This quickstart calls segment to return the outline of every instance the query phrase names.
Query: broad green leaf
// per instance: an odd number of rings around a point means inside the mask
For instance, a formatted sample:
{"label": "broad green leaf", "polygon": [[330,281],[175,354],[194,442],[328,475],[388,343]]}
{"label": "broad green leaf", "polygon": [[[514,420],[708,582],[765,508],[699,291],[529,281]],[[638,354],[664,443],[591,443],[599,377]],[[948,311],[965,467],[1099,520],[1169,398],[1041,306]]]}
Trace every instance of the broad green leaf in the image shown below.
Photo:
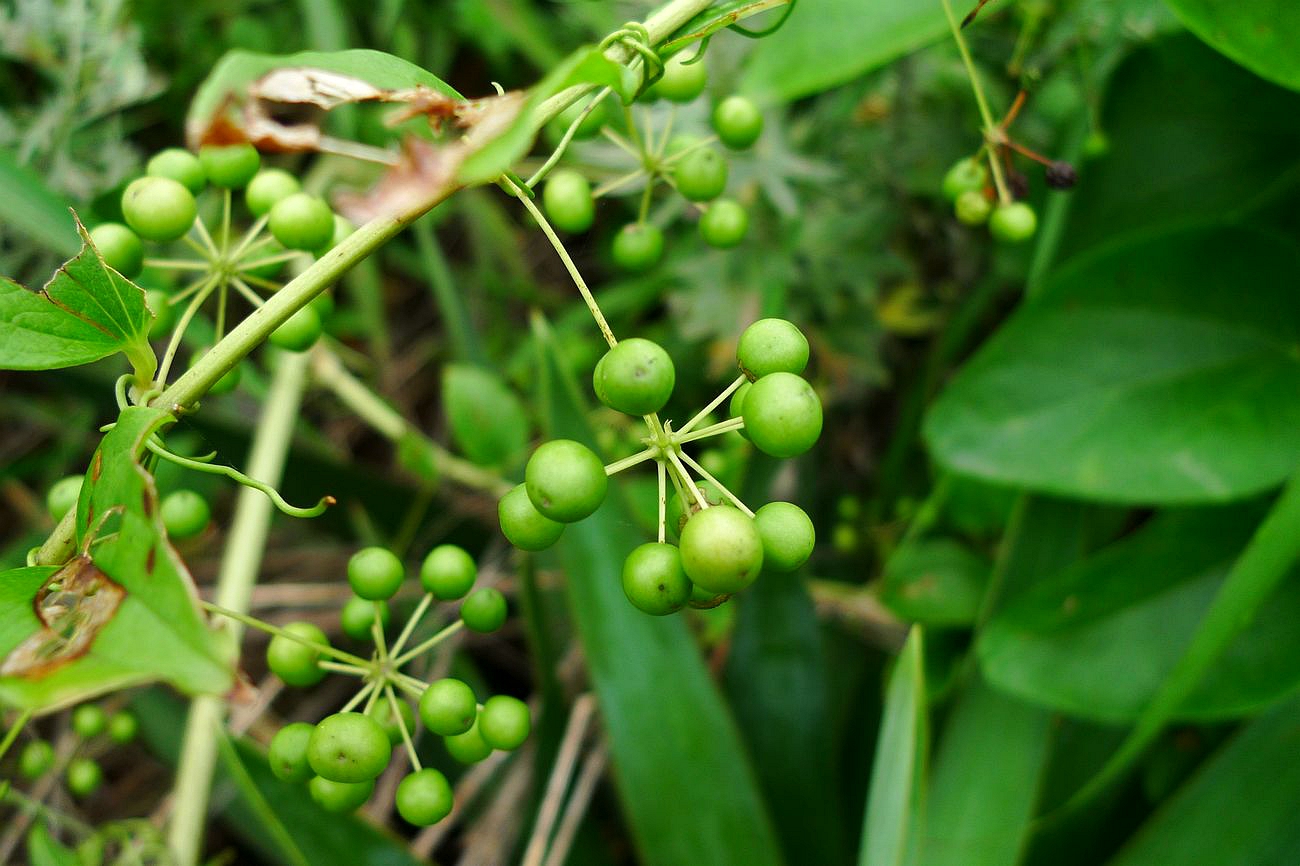
{"label": "broad green leaf", "polygon": [[484,368],[469,364],[449,364],[443,370],[443,403],[453,439],[460,450],[475,463],[490,466],[508,466],[521,456],[528,443],[529,425],[525,408],[521,401],[500,376]]}
{"label": "broad green leaf", "polygon": [[41,291],[33,292],[0,276],[0,369],[33,370],[63,368],[92,362],[121,351],[126,354],[142,378],[151,378],[156,368],[156,359],[147,339],[153,316],[146,303],[144,291],[106,265],[83,227],[76,223],[83,243],[81,252],[61,266]]}
{"label": "broad green leaf", "polygon": [[[1042,575],[1038,584],[995,617],[981,634],[977,647],[982,670],[994,685],[1033,703],[1087,718],[1109,722],[1126,722],[1138,717],[1181,657],[1227,571],[1258,520],[1260,509],[1235,507],[1164,513],[1137,533],[1056,574]],[[1176,715],[1180,718],[1208,720],[1249,714],[1300,686],[1300,637],[1293,625],[1300,612],[1300,576],[1294,574],[1212,668]]]}
{"label": "broad green leaf", "polygon": [[26,844],[29,866],[82,866],[82,861],[74,850],[63,845],[54,839],[43,821],[38,820],[32,827],[27,836]]}
{"label": "broad green leaf", "polygon": [[1185,25],[1207,43],[1223,54],[1262,77],[1295,90],[1300,90],[1300,6],[1288,0],[1165,0]]}
{"label": "broad green leaf", "polygon": [[[639,857],[647,866],[775,866],[783,860],[739,734],[682,619],[649,617],[632,607],[624,596],[619,575],[626,555],[644,541],[618,495],[613,492],[599,511],[587,520],[567,526],[557,547],[576,624],[608,737],[617,788]],[[538,325],[544,421],[550,435],[592,443],[579,394],[547,326]]]}
{"label": "broad green leaf", "polygon": [[1052,722],[1050,713],[994,691],[976,676],[961,693],[950,713],[939,741],[928,791],[920,866],[1015,866],[1026,843],[1049,750]]}
{"label": "broad green leaf", "polygon": [[975,619],[988,577],[989,564],[955,540],[939,538],[918,541],[901,546],[887,561],[880,589],[880,600],[902,618],[932,626],[956,626],[972,623]]}
{"label": "broad green leaf", "polygon": [[921,836],[925,801],[925,776],[928,752],[928,727],[922,627],[913,625],[889,680],[882,721],[871,774],[859,856],[859,866],[901,866],[915,861]]}
{"label": "broad green leaf", "polygon": [[948,30],[940,0],[877,0],[865,8],[861,0],[801,0],[780,30],[756,42],[741,79],[741,89],[790,101],[835,87],[941,38]]}
{"label": "broad green leaf", "polygon": [[1113,861],[1110,866],[1204,866],[1208,864],[1231,864],[1235,866],[1286,866],[1300,861],[1300,821],[1296,821],[1296,805],[1300,800],[1300,761],[1296,760],[1297,745],[1300,741],[1300,703],[1292,699],[1241,729],[1186,785],[1157,811]]}
{"label": "broad green leaf", "polygon": [[73,255],[78,249],[78,238],[75,223],[61,197],[49,189],[42,177],[31,169],[18,163],[10,151],[0,148],[0,201],[7,203],[4,211],[0,213],[0,220],[39,245],[61,255]]}
{"label": "broad green leaf", "polygon": [[[122,412],[115,427],[104,438],[92,459],[78,504],[77,529],[80,554],[53,575],[46,569],[17,569],[0,577],[0,702],[44,712],[129,685],[161,679],[190,694],[224,692],[233,680],[228,650],[199,615],[193,583],[183,562],[165,537],[154,480],[139,462],[145,439],[173,420],[164,410],[133,406]],[[47,623],[36,615],[45,587],[51,593],[45,600]]]}
{"label": "broad green leaf", "polygon": [[839,790],[839,769],[835,762],[827,666],[820,624],[803,580],[799,576],[767,572],[736,600],[737,617],[726,669],[726,688],[787,855],[789,862],[836,863],[844,861],[843,806]]}
{"label": "broad green leaf", "polygon": [[489,141],[476,145],[475,150],[465,159],[458,172],[458,181],[467,185],[490,182],[498,178],[527,153],[543,123],[537,109],[551,96],[576,85],[595,85],[609,88],[629,99],[633,91],[624,83],[622,67],[610,59],[597,47],[586,46],[576,50],[529,91],[519,112],[509,125]]}
{"label": "broad green leaf", "polygon": [[1106,250],[1077,261],[1054,277],[1039,296],[1025,304],[976,354],[931,408],[923,430],[932,454],[947,467],[988,480],[1089,499],[1138,503],[1190,503],[1232,500],[1275,486],[1290,474],[1300,448],[1300,297],[1294,290],[1294,275],[1300,271],[1300,250],[1284,240],[1238,228],[1193,229]]}
{"label": "broad green leaf", "polygon": [[1300,172],[1300,95],[1264,82],[1221,57],[1185,33],[1159,41],[1135,53],[1119,67],[1109,85],[1100,123],[1113,145],[1104,156],[1080,165],[1080,184],[1068,194],[1069,215],[1060,242],[1060,261],[1102,244],[1198,221],[1217,221],[1249,211],[1261,202],[1295,188]]}
{"label": "broad green leaf", "polygon": [[[279,831],[286,831],[297,850],[310,864],[344,863],[371,866],[415,866],[420,862],[410,854],[405,844],[357,816],[327,813],[312,801],[306,785],[284,782],[272,775],[263,750],[244,739],[233,743],[240,764],[232,765],[231,749],[223,749],[214,774],[214,790],[226,796],[214,796],[215,819],[254,849],[265,862],[298,866],[293,853],[287,853]],[[158,689],[141,691],[132,701],[132,708],[140,722],[142,739],[166,763],[175,767],[180,754],[186,713],[185,705]],[[255,804],[258,799],[274,805],[275,815],[270,816]],[[247,787],[251,779],[256,793]]]}
{"label": "broad green leaf", "polygon": [[283,69],[315,69],[359,79],[381,90],[407,90],[419,87],[428,88],[447,96],[459,99],[461,95],[436,76],[416,65],[384,52],[366,49],[352,49],[341,51],[307,51],[284,55],[261,54],[242,50],[230,51],[218,62],[195,94],[186,117],[186,134],[192,146],[197,146],[207,131],[225,115],[245,102],[249,85],[271,72]]}

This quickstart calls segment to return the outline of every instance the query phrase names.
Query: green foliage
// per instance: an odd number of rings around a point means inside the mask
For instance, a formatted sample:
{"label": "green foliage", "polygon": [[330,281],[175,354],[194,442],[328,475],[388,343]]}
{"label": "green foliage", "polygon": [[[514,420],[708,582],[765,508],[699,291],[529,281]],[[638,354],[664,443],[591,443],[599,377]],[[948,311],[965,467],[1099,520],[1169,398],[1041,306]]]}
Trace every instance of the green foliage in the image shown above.
{"label": "green foliage", "polygon": [[1294,5],[1266,0],[1250,0],[1226,7],[1208,0],[1166,0],[1187,27],[1220,52],[1261,76],[1294,90],[1300,90],[1300,11]]}
{"label": "green foliage", "polygon": [[470,460],[485,466],[511,466],[521,458],[528,444],[530,425],[523,403],[500,376],[489,370],[469,364],[449,364],[444,367],[442,383],[443,404],[453,441]]}

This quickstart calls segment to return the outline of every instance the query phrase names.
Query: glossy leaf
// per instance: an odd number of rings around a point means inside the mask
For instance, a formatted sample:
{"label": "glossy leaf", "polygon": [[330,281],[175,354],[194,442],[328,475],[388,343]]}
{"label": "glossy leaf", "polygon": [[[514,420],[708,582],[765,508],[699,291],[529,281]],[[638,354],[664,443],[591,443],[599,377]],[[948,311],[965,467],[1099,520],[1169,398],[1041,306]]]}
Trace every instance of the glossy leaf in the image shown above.
{"label": "glossy leaf", "polygon": [[975,619],[988,577],[989,564],[953,539],[936,538],[917,541],[903,545],[887,560],[880,590],[881,601],[900,617],[930,626],[954,626],[972,623]]}
{"label": "glossy leaf", "polygon": [[865,10],[860,0],[801,0],[781,29],[757,42],[742,75],[742,89],[789,101],[838,86],[942,37],[948,31],[940,0],[878,0]]}
{"label": "glossy leaf", "polygon": [[925,775],[928,756],[928,725],[922,630],[921,626],[913,626],[889,679],[882,722],[873,763],[859,856],[859,866],[901,866],[914,861],[920,843],[925,802]]}
{"label": "glossy leaf", "polygon": [[[654,866],[775,866],[783,861],[740,736],[681,618],[653,618],[633,608],[622,593],[620,574],[625,555],[645,540],[613,491],[599,511],[585,521],[567,526],[557,548],[573,612],[608,735],[618,793],[641,862]],[[592,443],[578,390],[547,326],[538,325],[544,422],[550,435]]]}
{"label": "glossy leaf", "polygon": [[1206,864],[1231,864],[1235,866],[1280,866],[1300,861],[1300,822],[1296,821],[1295,806],[1300,800],[1300,761],[1295,760],[1300,734],[1300,702],[1291,699],[1243,728],[1154,815],[1112,862],[1110,866],[1202,866]]}
{"label": "glossy leaf", "polygon": [[1295,90],[1300,90],[1300,6],[1286,0],[1235,0],[1231,4],[1213,0],[1165,0],[1187,27],[1215,49],[1264,78]]}
{"label": "glossy leaf", "polygon": [[[1183,653],[1226,572],[1248,538],[1260,515],[1259,508],[1208,509],[1164,514],[1133,535],[1054,575],[1043,575],[1037,585],[988,624],[977,645],[982,670],[996,686],[1032,702],[1086,718],[1112,722],[1131,721],[1146,706]],[[1300,610],[1300,575],[1293,575],[1211,670],[1178,713],[1179,718],[1212,719],[1249,714],[1300,686],[1300,636],[1293,627]]]}
{"label": "glossy leaf", "polygon": [[29,167],[19,164],[12,152],[0,148],[0,200],[7,203],[4,213],[0,214],[0,222],[12,227],[38,245],[61,255],[71,256],[78,250],[78,238],[74,220],[69,212],[66,202],[46,185],[44,178]]}
{"label": "glossy leaf", "polygon": [[942,731],[930,780],[920,866],[1015,866],[1030,835],[1030,825],[1051,741],[1051,715],[1046,711],[1001,694],[975,676],[958,698]]}
{"label": "glossy leaf", "polygon": [[61,368],[88,363],[122,351],[129,357],[141,377],[152,378],[157,362],[148,341],[148,331],[154,317],[146,304],[144,291],[106,265],[84,228],[76,224],[83,243],[82,251],[62,265],[41,291],[33,292],[0,276],[0,369],[33,370]]}
{"label": "glossy leaf", "polygon": [[443,370],[443,402],[453,440],[461,451],[475,463],[491,466],[508,466],[523,454],[529,440],[529,424],[525,408],[521,401],[500,376],[484,368],[468,364],[449,364]]}
{"label": "glossy leaf", "polygon": [[[125,686],[161,679],[188,693],[220,693],[229,688],[233,675],[228,652],[199,614],[193,582],[185,566],[166,538],[153,479],[139,462],[145,439],[173,420],[164,410],[133,406],[122,412],[115,427],[105,436],[91,461],[78,505],[77,530],[80,554],[57,573],[44,569],[19,569],[0,576],[0,702],[46,712]],[[50,596],[60,607],[47,607],[48,622],[39,619],[34,609],[43,586],[57,577],[63,594]]]}
{"label": "glossy leaf", "polygon": [[1300,298],[1293,289],[1300,253],[1291,243],[1236,227],[1184,231],[1103,251],[1077,261],[1056,275],[1040,296],[1025,304],[981,349],[934,404],[925,422],[924,435],[934,456],[953,469],[989,480],[1088,499],[1138,503],[1214,502],[1244,497],[1278,484],[1292,471],[1300,444],[1300,358],[1293,349],[1300,334]]}

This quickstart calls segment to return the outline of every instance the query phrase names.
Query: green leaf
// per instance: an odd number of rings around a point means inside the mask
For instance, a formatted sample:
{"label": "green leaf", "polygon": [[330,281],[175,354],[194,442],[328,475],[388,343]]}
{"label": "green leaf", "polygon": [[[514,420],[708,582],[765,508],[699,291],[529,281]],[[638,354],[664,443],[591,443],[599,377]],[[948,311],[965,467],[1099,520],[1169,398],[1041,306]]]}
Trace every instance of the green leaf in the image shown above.
{"label": "green leaf", "polygon": [[570,87],[581,85],[593,85],[609,87],[627,99],[633,94],[623,81],[623,67],[607,57],[597,46],[586,46],[576,50],[528,92],[520,111],[504,130],[486,142],[476,143],[475,151],[466,158],[458,172],[458,181],[467,185],[490,182],[498,178],[527,153],[543,124],[538,108],[550,97]]}
{"label": "green leaf", "polygon": [[758,41],[748,60],[741,81],[741,90],[761,93],[777,99],[792,100],[836,87],[936,40],[948,31],[940,0],[875,0],[867,10],[859,0],[800,0],[787,22],[774,34]]}
{"label": "green leaf", "polygon": [[487,466],[504,466],[512,464],[528,446],[529,424],[524,404],[500,376],[484,368],[468,364],[449,364],[443,369],[443,403],[453,439],[460,450],[475,463]]}
{"label": "green leaf", "polygon": [[68,210],[67,203],[49,188],[39,174],[18,162],[10,151],[0,148],[0,201],[7,203],[0,221],[10,226],[36,244],[62,255],[73,255],[77,249],[77,235],[75,223]]}
{"label": "green leaf", "polygon": [[913,625],[890,677],[871,775],[858,866],[901,866],[914,861],[920,840],[922,818],[925,806],[924,780],[928,749],[928,727],[922,627]]}
{"label": "green leaf", "polygon": [[1263,202],[1295,189],[1300,169],[1300,95],[1262,82],[1185,34],[1158,41],[1131,56],[1118,68],[1109,86],[1100,124],[1114,146],[1102,157],[1081,165],[1081,183],[1068,194],[1069,217],[1061,240],[1061,261],[1104,243],[1196,222],[1219,221],[1250,211]]}
{"label": "green leaf", "polygon": [[36,821],[27,835],[27,857],[31,866],[82,866],[82,862],[75,851],[57,842],[51,835],[44,822]]}
{"label": "green leaf", "polygon": [[1024,305],[977,353],[930,409],[923,432],[933,455],[950,468],[991,481],[1095,500],[1141,503],[1193,503],[1234,500],[1277,485],[1291,472],[1300,448],[1300,358],[1295,349],[1300,333],[1300,298],[1293,289],[1294,274],[1300,271],[1300,251],[1287,241],[1238,228],[1194,229],[1110,249],[1080,260],[1056,275],[1039,296]]}
{"label": "green leaf", "polygon": [[[1034,703],[1083,717],[1108,722],[1130,722],[1143,710],[1179,660],[1236,555],[1245,544],[1260,515],[1260,509],[1237,507],[1162,513],[1139,532],[1052,576],[1043,575],[1037,585],[992,619],[976,645],[982,669],[993,684]],[[1250,714],[1300,686],[1300,636],[1293,627],[1300,610],[1300,575],[1294,575],[1219,660],[1176,714],[1181,719],[1210,720]]]}
{"label": "green leaf", "polygon": [[1110,866],[1203,866],[1207,864],[1231,864],[1235,866],[1280,866],[1296,862],[1300,855],[1300,825],[1295,816],[1295,806],[1300,800],[1300,761],[1296,761],[1296,748],[1300,738],[1300,702],[1293,700],[1279,706],[1242,729],[1203,768],[1150,819],[1112,862]]}
{"label": "green leaf", "polygon": [[1300,90],[1300,6],[1288,0],[1234,0],[1230,4],[1219,0],[1165,0],[1190,31],[1223,54],[1262,77],[1294,90]]}
{"label": "green leaf", "polygon": [[[145,439],[173,420],[169,414],[157,408],[131,407],[124,410],[95,453],[78,502],[77,531],[81,553],[55,574],[46,569],[20,569],[0,574],[0,702],[44,712],[129,685],[161,679],[190,694],[225,692],[233,682],[229,651],[199,615],[192,578],[165,536],[154,479],[139,462]],[[46,601],[47,623],[35,614],[43,585],[53,594]]]}
{"label": "green leaf", "polygon": [[126,353],[141,378],[150,379],[158,365],[147,336],[154,316],[146,304],[144,291],[106,265],[79,221],[75,223],[84,243],[81,252],[61,266],[41,292],[33,292],[0,276],[0,369],[29,370],[54,369],[85,364],[119,352]]}
{"label": "green leaf", "polygon": [[881,601],[902,618],[922,623],[928,626],[959,626],[974,622],[989,574],[989,564],[955,540],[939,538],[904,544],[887,561],[880,590]]}
{"label": "green leaf", "polygon": [[1016,866],[1030,834],[1030,825],[1050,747],[1052,722],[1050,713],[995,692],[976,676],[961,694],[950,713],[939,742],[929,788],[920,866]]}
{"label": "green leaf", "polygon": [[[616,784],[641,862],[653,866],[775,866],[783,861],[737,729],[707,672],[682,618],[649,617],[631,606],[622,593],[620,575],[624,557],[644,540],[618,496],[612,494],[592,518],[567,526],[557,548],[578,630],[609,739]],[[548,434],[593,444],[578,391],[547,325],[538,323],[543,406]]]}

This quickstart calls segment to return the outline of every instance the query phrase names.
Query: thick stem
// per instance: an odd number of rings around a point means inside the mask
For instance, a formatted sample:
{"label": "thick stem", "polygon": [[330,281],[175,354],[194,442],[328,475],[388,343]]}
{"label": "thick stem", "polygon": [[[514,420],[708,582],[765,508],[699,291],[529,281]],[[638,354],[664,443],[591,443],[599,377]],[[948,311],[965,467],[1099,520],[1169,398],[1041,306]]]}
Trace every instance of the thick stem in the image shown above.
{"label": "thick stem", "polygon": [[[192,702],[177,773],[174,808],[167,839],[178,866],[194,866],[199,860],[217,744],[215,728],[221,724],[225,713],[225,702],[220,696],[199,696]],[[250,451],[248,474],[270,485],[279,484],[306,380],[307,356],[285,353],[279,359]],[[244,489],[240,492],[218,578],[216,601],[220,606],[245,614],[262,558],[273,508],[269,499],[257,490]],[[227,631],[232,647],[237,648],[243,631],[240,622],[227,622]]]}
{"label": "thick stem", "polygon": [[62,565],[71,558],[76,549],[76,535],[75,530],[76,510],[74,506],[65,514],[51,534],[41,546],[32,561],[31,565]]}

